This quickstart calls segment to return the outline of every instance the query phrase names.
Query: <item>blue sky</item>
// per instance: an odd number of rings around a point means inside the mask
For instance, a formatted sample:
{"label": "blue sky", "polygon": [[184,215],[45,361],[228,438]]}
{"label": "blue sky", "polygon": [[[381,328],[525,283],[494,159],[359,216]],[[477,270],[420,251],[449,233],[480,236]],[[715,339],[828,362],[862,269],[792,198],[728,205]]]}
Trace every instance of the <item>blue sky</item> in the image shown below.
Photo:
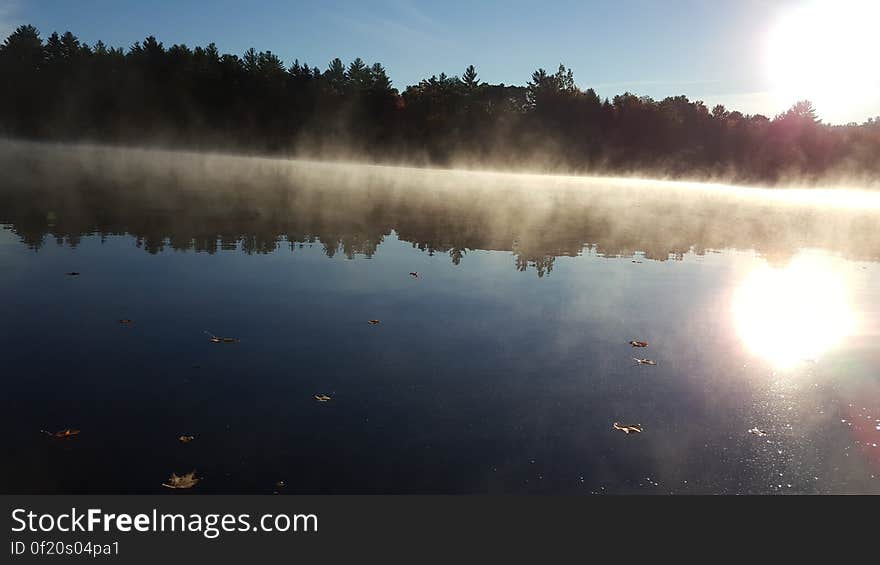
{"label": "blue sky", "polygon": [[[53,31],[71,31],[90,44],[101,38],[107,44],[125,47],[151,34],[166,44],[204,45],[214,40],[222,52],[241,53],[249,47],[274,51],[289,64],[295,57],[324,69],[333,56],[348,61],[360,55],[366,62],[383,62],[398,89],[435,73],[460,74],[468,64],[474,64],[483,80],[493,83],[525,84],[536,67],[554,69],[561,62],[572,68],[579,87],[593,86],[602,97],[628,91],[660,98],[678,93],[752,113],[776,114],[795,101],[772,96],[763,58],[766,39],[774,23],[800,2],[793,0],[689,0],[503,1],[331,0],[323,2],[252,0],[248,2],[171,0],[92,0],[77,2],[59,0],[0,0],[0,31],[4,36],[19,23],[33,23],[45,37]],[[880,113],[880,96],[876,104],[817,105],[826,122],[859,121]]]}

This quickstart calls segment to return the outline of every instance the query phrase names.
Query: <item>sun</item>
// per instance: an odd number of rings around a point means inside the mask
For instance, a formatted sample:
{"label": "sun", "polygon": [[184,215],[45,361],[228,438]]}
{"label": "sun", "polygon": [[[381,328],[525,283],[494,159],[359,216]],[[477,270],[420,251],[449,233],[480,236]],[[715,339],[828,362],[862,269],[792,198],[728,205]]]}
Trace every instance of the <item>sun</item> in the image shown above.
{"label": "sun", "polygon": [[749,273],[735,293],[733,303],[733,322],[741,340],[751,352],[765,359],[778,369],[787,369],[803,361],[818,359],[821,355],[839,345],[856,331],[857,319],[851,300],[849,286],[842,260],[822,254],[803,253],[795,258],[783,269],[762,265]]}
{"label": "sun", "polygon": [[769,33],[766,51],[766,69],[774,94],[787,104],[804,99],[812,100],[821,114],[840,110],[865,96],[875,96],[880,84],[880,78],[876,58],[880,48],[880,37],[876,27],[880,17],[880,0],[812,0],[782,13]]}

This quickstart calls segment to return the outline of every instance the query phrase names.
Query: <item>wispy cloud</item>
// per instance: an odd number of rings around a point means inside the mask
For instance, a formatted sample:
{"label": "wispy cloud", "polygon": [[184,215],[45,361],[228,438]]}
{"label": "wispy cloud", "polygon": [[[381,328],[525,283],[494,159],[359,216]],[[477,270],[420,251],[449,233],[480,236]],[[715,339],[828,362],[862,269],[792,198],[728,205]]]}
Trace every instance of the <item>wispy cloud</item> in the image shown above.
{"label": "wispy cloud", "polygon": [[417,22],[424,27],[435,27],[436,23],[433,19],[422,11],[413,3],[407,0],[391,0],[391,4],[396,10],[409,19]]}
{"label": "wispy cloud", "polygon": [[771,91],[755,91],[753,92],[744,92],[720,94],[703,97],[704,103],[710,107],[716,104],[721,104],[726,106],[728,110],[734,110],[742,112],[744,114],[761,114],[771,117],[785,110],[785,104],[781,102],[777,94]]}
{"label": "wispy cloud", "polygon": [[613,88],[653,86],[689,86],[694,85],[717,84],[722,81],[719,80],[637,80],[635,81],[609,82],[592,85],[595,88]]}
{"label": "wispy cloud", "polygon": [[363,17],[356,19],[341,17],[340,20],[351,29],[375,40],[388,42],[412,44],[414,42],[423,45],[427,43],[434,45],[441,45],[446,42],[439,36],[427,30],[405,24],[395,19],[380,17]]}
{"label": "wispy cloud", "polygon": [[397,45],[443,47],[451,46],[451,42],[445,37],[443,31],[434,19],[427,15],[412,3],[406,0],[389,0],[387,10],[383,10],[380,16],[376,10],[366,14],[359,14],[355,17],[336,15],[338,21],[353,31],[375,41]]}

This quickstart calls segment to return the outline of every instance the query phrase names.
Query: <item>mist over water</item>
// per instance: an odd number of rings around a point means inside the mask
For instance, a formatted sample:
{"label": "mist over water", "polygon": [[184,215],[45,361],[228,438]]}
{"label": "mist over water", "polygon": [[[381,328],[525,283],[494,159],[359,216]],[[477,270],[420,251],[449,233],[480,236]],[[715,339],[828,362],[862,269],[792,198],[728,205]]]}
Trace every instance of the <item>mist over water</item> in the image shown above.
{"label": "mist over water", "polygon": [[[880,331],[880,195],[857,189],[767,189],[631,178],[582,177],[403,167],[8,141],[0,143],[0,293],[0,346],[6,374],[2,422],[8,432],[2,476],[5,492],[158,492],[169,473],[199,470],[202,492],[272,492],[281,479],[289,492],[430,492],[655,493],[880,492],[880,383],[875,374],[880,354],[874,343]],[[54,442],[39,429],[82,428],[76,441]],[[642,425],[645,432],[629,436],[611,428],[613,422]],[[203,332],[239,338],[239,344],[212,344]],[[197,437],[185,447],[175,440],[182,433]],[[656,366],[635,365],[633,357],[652,359]],[[648,348],[632,348],[629,340],[646,340]]]}
{"label": "mist over water", "polygon": [[806,247],[820,247],[853,258],[874,259],[880,249],[877,212],[880,208],[880,192],[851,189],[774,189],[629,178],[558,176],[464,170],[407,168],[334,162],[286,160],[210,154],[3,142],[0,146],[0,163],[4,171],[2,198],[3,219],[26,244],[39,248],[47,236],[70,243],[87,234],[132,234],[151,252],[163,248],[210,250],[240,242],[245,250],[268,252],[284,241],[320,240],[330,255],[341,249],[348,255],[371,254],[391,231],[420,249],[458,256],[472,249],[513,251],[519,262],[542,262],[587,251],[614,256],[643,252],[648,258],[659,259],[728,248],[754,251],[772,258],[786,258]]}

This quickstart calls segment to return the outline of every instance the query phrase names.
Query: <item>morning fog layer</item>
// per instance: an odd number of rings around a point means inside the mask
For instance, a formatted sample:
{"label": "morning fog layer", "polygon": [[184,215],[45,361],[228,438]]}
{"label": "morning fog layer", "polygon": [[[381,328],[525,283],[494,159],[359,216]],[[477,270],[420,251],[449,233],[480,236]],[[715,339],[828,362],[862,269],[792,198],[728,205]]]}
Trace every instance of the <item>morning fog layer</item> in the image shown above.
{"label": "morning fog layer", "polygon": [[782,262],[805,247],[821,247],[853,258],[876,259],[880,254],[876,212],[880,205],[880,195],[869,191],[765,189],[622,178],[572,177],[389,167],[100,147],[3,142],[0,146],[0,217],[25,244],[39,249],[50,238],[74,246],[83,235],[131,234],[150,253],[166,249],[208,251],[237,248],[263,254],[299,242],[320,242],[328,255],[371,256],[392,231],[415,247],[433,253],[447,253],[456,264],[471,250],[513,251],[519,270],[535,267],[539,275],[552,270],[554,258],[587,252],[614,257],[642,253],[650,259],[680,258],[684,253],[729,248],[752,250]]}

